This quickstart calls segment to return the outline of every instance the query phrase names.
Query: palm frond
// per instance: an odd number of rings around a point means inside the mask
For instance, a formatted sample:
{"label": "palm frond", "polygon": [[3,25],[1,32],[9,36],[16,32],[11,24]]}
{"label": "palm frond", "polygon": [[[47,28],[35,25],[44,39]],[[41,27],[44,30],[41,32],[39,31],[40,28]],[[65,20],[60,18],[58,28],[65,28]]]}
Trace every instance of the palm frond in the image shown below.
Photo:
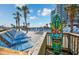
{"label": "palm frond", "polygon": [[27,11],[28,15],[30,12],[28,9]]}
{"label": "palm frond", "polygon": [[22,15],[20,13],[19,15],[22,17]]}
{"label": "palm frond", "polygon": [[11,14],[14,15],[16,15],[16,13]]}
{"label": "palm frond", "polygon": [[19,15],[20,14],[19,11],[16,11],[16,14]]}
{"label": "palm frond", "polygon": [[17,19],[17,17],[14,17],[14,19]]}
{"label": "palm frond", "polygon": [[23,10],[19,7],[16,7],[16,9],[21,11]]}

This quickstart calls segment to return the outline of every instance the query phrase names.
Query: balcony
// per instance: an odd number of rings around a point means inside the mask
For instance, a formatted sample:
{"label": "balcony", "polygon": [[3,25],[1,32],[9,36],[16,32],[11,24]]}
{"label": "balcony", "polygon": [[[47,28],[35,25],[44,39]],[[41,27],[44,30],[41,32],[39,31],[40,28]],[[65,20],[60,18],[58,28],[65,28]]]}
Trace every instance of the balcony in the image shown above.
{"label": "balcony", "polygon": [[[15,50],[2,47],[0,47],[0,52],[4,51],[5,52],[1,53],[0,54],[9,54],[8,52],[10,52],[10,54],[18,54],[27,55],[53,55],[52,45],[52,41],[50,35],[52,33],[46,32],[44,32],[42,36],[41,34],[41,37],[37,36],[40,37],[36,39],[39,41],[35,42],[35,44],[31,49],[22,51],[15,51]],[[79,53],[79,35],[74,33],[63,33],[63,51],[62,49],[63,53],[63,54],[70,55],[78,55]],[[37,38],[35,37],[31,39]],[[38,35],[37,33],[36,35]],[[15,52],[12,52],[13,51]],[[16,53],[16,52],[17,52],[18,53]]]}
{"label": "balcony", "polygon": [[[78,47],[79,43],[79,35],[74,33],[62,33],[64,34],[63,39],[63,51],[65,52],[69,52],[67,53],[75,55],[79,54],[79,45]],[[46,37],[47,43],[47,48],[51,48],[52,46],[52,44],[50,43],[52,43],[50,35],[50,33],[47,33]]]}
{"label": "balcony", "polygon": [[[78,55],[79,53],[79,45],[78,47],[79,43],[79,35],[74,33],[62,33],[64,34],[63,39],[63,51],[62,49],[63,53],[63,54],[68,55]],[[43,37],[42,37],[40,45],[38,47],[37,46],[35,51],[35,48],[32,55],[51,55],[52,54],[53,55],[52,45],[52,41],[50,35],[52,33],[46,33],[46,35],[45,33]],[[36,53],[37,50],[38,53]],[[49,51],[49,52],[48,53],[48,51]]]}

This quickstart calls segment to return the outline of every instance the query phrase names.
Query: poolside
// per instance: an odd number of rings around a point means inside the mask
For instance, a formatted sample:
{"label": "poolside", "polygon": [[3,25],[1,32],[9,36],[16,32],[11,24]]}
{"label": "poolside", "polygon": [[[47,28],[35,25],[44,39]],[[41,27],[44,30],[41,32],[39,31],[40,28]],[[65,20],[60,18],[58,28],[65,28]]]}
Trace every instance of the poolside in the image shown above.
{"label": "poolside", "polygon": [[[7,50],[5,52],[4,51],[6,48],[0,47],[1,50],[0,51],[2,52],[0,53],[2,55],[2,54],[10,54],[11,55],[11,54],[17,54],[20,55],[21,53],[22,55],[45,55],[46,54],[47,55],[53,54],[53,52],[51,52],[52,50],[51,50],[51,43],[52,43],[51,38],[50,38],[50,33],[46,31],[29,31],[27,35],[25,31],[21,31],[26,34],[26,35],[29,36],[27,37],[30,42],[27,45],[27,42],[25,42],[25,44],[23,45],[23,43],[22,42],[20,44],[18,44],[18,46],[16,46],[17,44],[16,44],[13,48],[9,48],[8,51]],[[78,38],[79,38],[79,35],[74,33],[64,33],[64,37],[63,37],[63,47],[65,51],[67,51],[67,52],[70,51],[72,54],[79,54],[78,42],[79,42]],[[25,49],[21,50],[22,48],[25,48]],[[3,32],[4,34],[6,31]],[[50,48],[49,50],[47,48]],[[8,51],[9,51],[10,53],[8,53]],[[72,38],[72,36],[74,37]],[[31,46],[30,48],[29,46]],[[69,51],[68,49],[70,49]],[[25,41],[25,40],[22,40]],[[65,53],[68,54],[68,53]],[[69,38],[69,37],[71,37]],[[0,38],[0,39],[2,39]],[[71,40],[69,41],[69,40]],[[22,47],[21,46],[22,45]],[[0,33],[1,34],[1,33]],[[21,34],[21,33],[20,33]],[[24,34],[23,34],[24,35]],[[19,39],[20,40],[20,39]],[[15,46],[16,46],[16,47]],[[3,48],[3,49],[2,49]],[[16,49],[15,49],[16,48]],[[3,51],[3,52],[2,51]],[[7,52],[6,52],[7,51]],[[73,53],[74,52],[74,53]]]}
{"label": "poolside", "polygon": [[[30,39],[31,42],[30,42],[33,46],[33,47],[22,51],[20,52],[25,52],[24,55],[25,53],[30,55],[32,54],[36,54],[34,55],[38,54],[42,43],[43,43],[44,35],[45,37],[46,32],[42,32],[41,30],[41,32],[39,31],[33,32],[35,31],[29,31],[27,35]],[[17,50],[12,49],[12,52],[14,50],[15,51]],[[4,53],[2,54],[4,54],[7,52]],[[11,50],[10,49],[10,51],[11,51]],[[7,53],[7,54],[8,54],[9,53]],[[11,53],[10,52],[10,54],[11,54]],[[16,52],[16,54],[17,54],[17,53]],[[18,52],[18,54],[19,54],[19,53]]]}

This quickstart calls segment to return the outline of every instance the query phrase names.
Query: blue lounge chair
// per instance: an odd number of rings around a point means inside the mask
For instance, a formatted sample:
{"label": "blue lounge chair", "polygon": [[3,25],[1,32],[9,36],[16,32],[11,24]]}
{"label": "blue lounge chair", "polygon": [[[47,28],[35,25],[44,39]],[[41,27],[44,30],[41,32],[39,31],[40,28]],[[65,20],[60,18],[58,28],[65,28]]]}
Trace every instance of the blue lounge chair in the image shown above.
{"label": "blue lounge chair", "polygon": [[24,43],[17,45],[10,47],[15,50],[20,50],[21,51],[26,50],[33,47],[33,45],[29,42],[25,43]]}
{"label": "blue lounge chair", "polygon": [[33,47],[33,45],[29,42],[24,43],[16,45],[10,46],[9,46],[3,42],[1,40],[0,42],[0,46],[13,49],[16,50],[23,51]]}
{"label": "blue lounge chair", "polygon": [[0,46],[4,47],[9,48],[9,46],[0,40]]}
{"label": "blue lounge chair", "polygon": [[20,31],[18,33],[17,31],[14,37],[15,39],[18,38],[27,38],[29,37],[25,34],[27,33],[24,33]]}
{"label": "blue lounge chair", "polygon": [[13,38],[16,33],[16,31],[12,30],[7,32],[9,33]]}
{"label": "blue lounge chair", "polygon": [[29,38],[26,34],[20,31],[15,33],[16,32],[12,33],[12,31],[8,31],[8,32],[5,33],[11,37],[9,38],[16,39],[22,39]]}
{"label": "blue lounge chair", "polygon": [[1,34],[3,35],[0,35],[3,39],[7,40],[11,45],[20,43],[25,42],[26,42],[31,39],[28,38],[22,39],[21,38],[16,40],[14,39],[12,39],[5,34]]}
{"label": "blue lounge chair", "polygon": [[[27,40],[30,40],[29,37],[24,33],[20,31],[17,32],[16,31],[14,32],[14,30],[13,31],[9,31],[4,34],[7,34],[13,41],[16,42],[16,41],[27,41]],[[12,32],[14,32],[13,34]],[[14,38],[13,35],[14,35]],[[16,34],[15,33],[16,32]],[[15,35],[14,35],[15,34]]]}
{"label": "blue lounge chair", "polygon": [[[26,40],[22,41],[11,41],[11,39],[7,36],[4,34],[0,35],[4,38],[2,39],[6,39],[4,40],[7,41],[11,44],[9,45],[5,44],[4,42],[0,41],[0,46],[6,47],[7,48],[11,48],[15,50],[20,50],[21,51],[31,48],[33,46],[30,41]],[[27,38],[26,37],[26,39],[27,39]]]}
{"label": "blue lounge chair", "polygon": [[33,46],[30,41],[29,37],[24,33],[19,31],[20,32],[16,32],[16,30],[13,30],[9,31],[4,34],[0,34],[1,37],[7,42],[9,42],[9,45],[8,45],[2,41],[1,40],[0,38],[0,46],[8,48],[11,48],[15,50],[20,50],[21,51],[31,48]]}

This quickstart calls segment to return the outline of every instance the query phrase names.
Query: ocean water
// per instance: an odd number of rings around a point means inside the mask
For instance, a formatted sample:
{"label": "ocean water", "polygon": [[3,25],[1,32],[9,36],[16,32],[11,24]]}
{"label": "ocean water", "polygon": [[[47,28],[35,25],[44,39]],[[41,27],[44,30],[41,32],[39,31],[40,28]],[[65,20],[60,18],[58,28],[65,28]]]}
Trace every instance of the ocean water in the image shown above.
{"label": "ocean water", "polygon": [[50,28],[30,28],[29,31],[39,31],[50,32]]}
{"label": "ocean water", "polygon": [[[29,31],[42,31],[47,32],[51,32],[51,29],[49,28],[30,28]],[[75,26],[73,26],[73,32],[75,33],[79,33],[79,28],[78,28]],[[64,29],[63,27],[63,32],[70,32],[71,30],[71,28],[69,27],[65,27]]]}

